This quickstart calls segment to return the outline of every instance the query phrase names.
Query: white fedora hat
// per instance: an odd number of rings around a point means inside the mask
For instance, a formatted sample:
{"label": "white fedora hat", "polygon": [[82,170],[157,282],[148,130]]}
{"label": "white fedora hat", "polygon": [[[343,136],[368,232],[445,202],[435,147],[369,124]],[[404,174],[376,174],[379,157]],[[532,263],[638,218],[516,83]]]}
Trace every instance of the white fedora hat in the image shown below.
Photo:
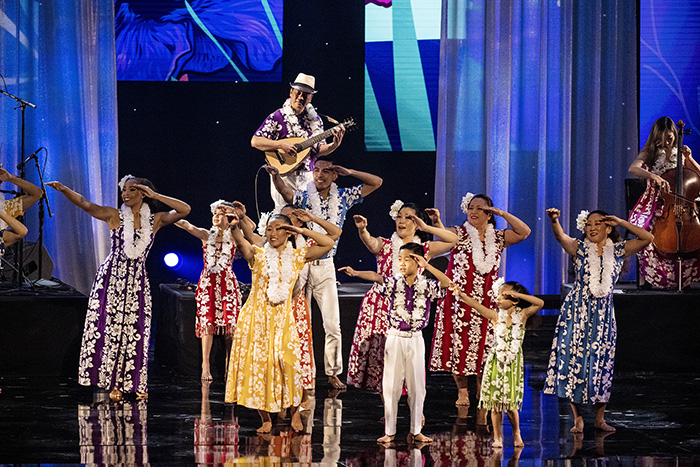
{"label": "white fedora hat", "polygon": [[307,75],[303,73],[299,73],[293,83],[290,83],[290,86],[295,89],[308,93],[314,94],[318,91],[315,88],[315,76]]}

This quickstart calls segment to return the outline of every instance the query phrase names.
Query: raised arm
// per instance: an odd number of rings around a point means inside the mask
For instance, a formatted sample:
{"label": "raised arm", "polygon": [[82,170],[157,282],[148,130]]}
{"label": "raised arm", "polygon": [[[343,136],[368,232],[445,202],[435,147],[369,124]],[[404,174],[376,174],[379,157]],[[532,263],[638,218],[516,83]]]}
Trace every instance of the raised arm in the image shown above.
{"label": "raised arm", "polygon": [[90,202],[80,194],[65,186],[57,181],[52,181],[44,184],[62,193],[69,201],[83,210],[93,217],[107,223],[110,229],[118,228],[119,224],[119,211],[113,207],[103,206]]}
{"label": "raised arm", "polygon": [[242,231],[238,226],[239,218],[235,218],[230,222],[229,227],[231,230],[233,239],[239,252],[240,252],[246,261],[251,265],[253,260],[255,251],[254,247],[245,237]]}
{"label": "raised arm", "polygon": [[557,208],[551,208],[546,211],[550,219],[552,230],[556,239],[568,255],[575,256],[578,246],[577,240],[565,234],[559,222],[560,212]]}
{"label": "raised arm", "polygon": [[0,168],[0,181],[6,181],[15,185],[26,193],[22,199],[22,209],[25,211],[42,197],[43,193],[41,189],[32,183],[10,174],[7,170]]}
{"label": "raised arm", "polygon": [[353,218],[356,228],[357,226],[359,237],[363,243],[372,254],[377,255],[381,251],[382,247],[382,242],[379,238],[371,236],[367,229],[367,219],[360,215],[354,215]]}
{"label": "raised arm", "polygon": [[441,239],[438,241],[431,241],[429,249],[430,257],[436,256],[453,248],[456,244],[458,240],[458,235],[453,231],[446,229],[428,225],[421,219],[415,215],[410,215],[409,218],[416,224],[417,229],[428,233]]}
{"label": "raised arm", "polygon": [[9,246],[15,243],[21,239],[27,234],[28,230],[25,225],[20,222],[15,218],[7,214],[4,210],[0,210],[0,219],[4,221],[12,230],[5,230],[2,235],[5,246]]}
{"label": "raised arm", "polygon": [[306,254],[306,261],[313,261],[322,257],[332,249],[335,243],[333,239],[328,235],[305,228],[301,228],[288,224],[284,224],[279,227],[281,228],[295,234],[301,234],[314,240],[316,244],[308,248]]}
{"label": "raised arm", "polygon": [[274,167],[266,164],[265,168],[268,173],[272,176],[272,180],[276,190],[281,194],[287,204],[291,204],[293,200],[294,196],[294,192],[282,179],[280,175],[278,170]]}
{"label": "raised arm", "polygon": [[373,271],[355,271],[351,266],[346,266],[338,269],[338,271],[343,272],[351,277],[358,277],[361,279],[381,284],[383,283],[383,277],[377,273]]}
{"label": "raised arm", "polygon": [[485,207],[483,211],[502,217],[509,225],[512,229],[508,229],[504,232],[505,236],[505,246],[507,247],[518,243],[526,239],[530,235],[531,230],[527,224],[515,216],[503,210],[493,207]]}
{"label": "raised arm", "polygon": [[189,214],[191,210],[190,206],[183,201],[157,193],[153,190],[145,185],[138,184],[134,184],[134,187],[142,191],[145,196],[163,203],[164,204],[172,209],[171,211],[155,213],[153,232],[157,232],[162,227],[176,222]]}
{"label": "raised arm", "polygon": [[530,303],[532,305],[522,310],[522,312],[525,318],[526,319],[535,314],[543,307],[544,301],[538,297],[526,294],[519,293],[512,290],[508,290],[503,294],[513,297],[515,302],[521,299]]}
{"label": "raised arm", "polygon": [[453,227],[445,228],[440,218],[440,213],[438,209],[434,208],[430,208],[425,210],[434,228],[447,231],[455,235],[454,243],[451,241],[447,241],[442,235],[438,234],[438,236],[443,240],[439,241],[431,241],[428,254],[429,258],[433,258],[449,251],[455,246],[458,241],[458,237],[456,233],[456,229]]}
{"label": "raised arm", "polygon": [[[245,205],[238,201],[233,201],[233,208],[227,208],[227,212],[236,216],[240,221],[238,226],[242,231],[245,238],[252,244],[260,247],[264,246],[265,238],[259,235],[255,231],[257,225],[251,218],[247,216],[247,211]],[[231,219],[229,216],[229,222]]]}
{"label": "raised arm", "polygon": [[317,224],[326,231],[327,235],[335,242],[339,239],[342,233],[342,229],[338,226],[333,223],[322,218],[320,218],[305,210],[301,209],[295,209],[294,213],[301,222],[307,223],[312,222]]}
{"label": "raised arm", "polygon": [[439,281],[441,288],[449,288],[452,282],[446,275],[436,268],[428,263],[428,261],[422,256],[411,253],[411,257],[417,262],[420,267],[422,267],[431,273]]}
{"label": "raised arm", "polygon": [[602,221],[611,226],[620,226],[627,229],[639,238],[636,239],[625,241],[625,257],[633,255],[644,248],[652,242],[654,238],[652,233],[638,226],[637,226],[615,216],[604,216]]}
{"label": "raised arm", "polygon": [[383,181],[381,177],[361,171],[346,168],[335,165],[333,166],[339,176],[352,176],[362,181],[363,183],[361,191],[361,195],[363,198],[367,196],[377,189],[382,185]]}
{"label": "raised arm", "polygon": [[174,225],[182,229],[201,240],[205,243],[208,239],[209,231],[205,229],[197,227],[185,220],[179,220],[175,222],[174,221]]}
{"label": "raised arm", "polygon": [[469,306],[476,311],[481,315],[486,318],[492,321],[498,321],[498,313],[496,310],[492,310],[484,306],[479,302],[461,291],[458,285],[453,282],[450,287],[453,293]]}

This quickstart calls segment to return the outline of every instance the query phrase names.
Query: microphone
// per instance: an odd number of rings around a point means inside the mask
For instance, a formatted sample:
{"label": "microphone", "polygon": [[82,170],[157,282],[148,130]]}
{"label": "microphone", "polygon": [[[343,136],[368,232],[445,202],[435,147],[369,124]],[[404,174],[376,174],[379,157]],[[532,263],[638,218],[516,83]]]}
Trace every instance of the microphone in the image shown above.
{"label": "microphone", "polygon": [[38,149],[24,160],[24,161],[17,165],[17,170],[19,170],[23,168],[31,159],[36,159],[38,152],[45,148],[41,147]]}

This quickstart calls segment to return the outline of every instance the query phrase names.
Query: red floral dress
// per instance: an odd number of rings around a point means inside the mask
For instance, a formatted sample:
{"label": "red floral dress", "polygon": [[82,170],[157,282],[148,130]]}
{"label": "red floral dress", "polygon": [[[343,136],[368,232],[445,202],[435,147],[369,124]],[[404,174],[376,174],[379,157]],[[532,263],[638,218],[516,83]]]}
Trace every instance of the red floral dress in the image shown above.
{"label": "red floral dress", "polygon": [[[483,364],[493,344],[493,329],[488,320],[484,318],[461,301],[456,299],[449,289],[445,298],[438,303],[435,321],[433,342],[430,363],[430,371],[447,371],[457,375],[477,375],[482,373]],[[477,300],[487,308],[497,309],[496,297],[492,289],[493,283],[497,281],[501,254],[505,246],[505,230],[495,230],[496,248],[496,266],[483,276],[475,268],[472,254],[473,246],[467,230],[464,226],[459,226],[455,228],[458,236],[458,243],[452,250],[446,275],[458,285],[463,292]]]}
{"label": "red floral dress", "polygon": [[[232,264],[235,251],[235,245],[232,249],[228,263],[220,272],[215,273],[208,270],[214,265],[207,264],[207,246],[204,244],[204,268],[201,274],[195,297],[197,306],[196,325],[196,336],[200,338],[204,335],[224,334],[229,335],[234,333],[238,315],[241,308],[241,294],[236,277],[232,270]],[[221,246],[217,246],[216,259],[219,255]]]}

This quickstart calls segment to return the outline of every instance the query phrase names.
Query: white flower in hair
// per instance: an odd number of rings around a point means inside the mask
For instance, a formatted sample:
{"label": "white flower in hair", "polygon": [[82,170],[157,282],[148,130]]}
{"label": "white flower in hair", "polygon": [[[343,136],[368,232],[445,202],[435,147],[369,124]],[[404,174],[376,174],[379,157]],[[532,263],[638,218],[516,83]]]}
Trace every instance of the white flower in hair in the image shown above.
{"label": "white flower in hair", "polygon": [[492,290],[494,294],[494,297],[498,297],[501,287],[505,284],[505,280],[503,277],[499,277],[493,284],[492,286]]}
{"label": "white flower in hair", "polygon": [[130,174],[126,175],[120,180],[118,185],[121,191],[122,189],[123,191],[126,182],[131,179],[135,179],[136,177]]}
{"label": "white flower in hair", "polygon": [[589,214],[590,214],[588,210],[582,210],[577,217],[576,222],[577,229],[583,233],[585,233],[585,230],[587,221]]}
{"label": "white flower in hair", "polygon": [[396,220],[400,211],[404,204],[402,200],[397,200],[391,205],[389,214],[392,219]]}
{"label": "white flower in hair", "polygon": [[260,218],[258,223],[257,230],[258,234],[265,237],[265,233],[267,225],[272,214],[272,212],[265,212],[260,215]]}
{"label": "white flower in hair", "polygon": [[216,201],[212,203],[211,202],[210,209],[212,214],[214,214],[216,209],[221,206],[225,206],[229,203],[228,202],[222,199],[220,199]]}
{"label": "white flower in hair", "polygon": [[461,207],[462,212],[466,214],[468,212],[468,208],[471,201],[475,195],[473,193],[469,192],[462,198],[462,199],[460,207]]}

